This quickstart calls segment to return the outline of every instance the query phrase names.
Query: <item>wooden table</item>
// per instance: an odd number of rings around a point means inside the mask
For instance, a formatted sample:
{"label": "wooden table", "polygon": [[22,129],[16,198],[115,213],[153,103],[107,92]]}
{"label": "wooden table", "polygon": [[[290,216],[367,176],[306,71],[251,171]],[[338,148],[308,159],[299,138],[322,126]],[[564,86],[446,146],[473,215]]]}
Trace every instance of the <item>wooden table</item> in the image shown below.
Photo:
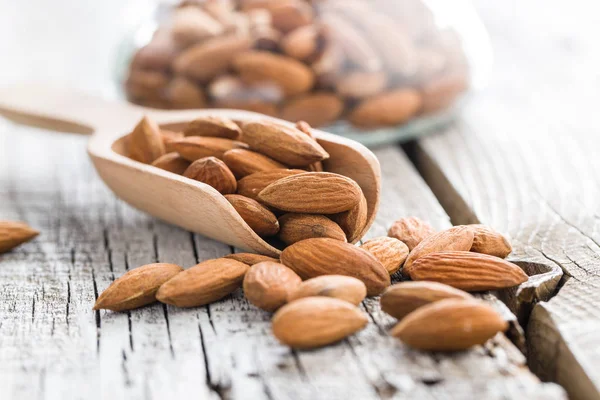
{"label": "wooden table", "polygon": [[[385,334],[393,320],[379,311],[377,299],[367,299],[362,306],[372,320],[366,329],[337,345],[314,351],[293,351],[277,343],[270,333],[269,315],[248,304],[240,291],[220,302],[194,309],[179,309],[158,304],[128,313],[95,312],[90,309],[99,293],[127,269],[159,260],[190,266],[200,261],[228,254],[236,249],[160,222],[125,205],[102,185],[85,154],[85,137],[54,134],[0,120],[0,217],[26,221],[43,232],[38,239],[0,257],[0,399],[138,399],[176,398],[237,399],[561,399],[567,395],[575,399],[600,399],[600,295],[600,210],[597,111],[600,95],[597,23],[583,0],[553,5],[538,0],[525,2],[478,3],[496,49],[496,65],[490,89],[475,98],[457,122],[445,131],[403,147],[392,146],[376,149],[384,175],[381,209],[369,237],[383,235],[393,219],[415,214],[439,228],[480,221],[508,234],[516,247],[512,256],[533,278],[516,290],[484,296],[514,321],[508,333],[469,351],[450,355],[421,353],[405,347]],[[90,87],[106,87],[106,70],[82,75],[63,67],[63,82],[93,81]],[[3,63],[9,77],[40,77],[16,63]],[[44,38],[25,34],[21,40],[32,46],[44,47]],[[50,71],[62,71],[55,63],[49,63]],[[94,57],[94,48],[80,57]],[[0,9],[17,7],[7,2]],[[115,11],[122,6],[108,1]]]}

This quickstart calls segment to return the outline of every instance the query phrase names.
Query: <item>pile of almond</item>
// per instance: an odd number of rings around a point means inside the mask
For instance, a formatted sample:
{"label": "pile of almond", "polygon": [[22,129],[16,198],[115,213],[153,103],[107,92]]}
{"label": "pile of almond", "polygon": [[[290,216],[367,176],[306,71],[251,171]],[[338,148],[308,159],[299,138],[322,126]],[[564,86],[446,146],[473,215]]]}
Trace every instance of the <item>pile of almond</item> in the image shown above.
{"label": "pile of almond", "polygon": [[368,128],[401,124],[417,116],[447,109],[468,86],[468,67],[459,36],[453,28],[437,26],[432,12],[422,0],[375,2],[363,0],[206,0],[202,1],[185,1],[170,11],[169,18],[165,18],[148,44],[137,51],[131,61],[124,87],[129,99],[138,104],[161,108],[201,108],[210,107],[245,109],[293,121],[305,120],[314,126],[326,125],[344,118],[356,126]]}
{"label": "pile of almond", "polygon": [[[248,253],[238,253],[203,262],[186,270],[174,264],[150,264],[130,271],[110,285],[98,298],[93,309],[127,310],[157,301],[181,307],[202,306],[221,299],[242,286],[247,301],[264,310],[274,313],[272,320],[273,333],[282,343],[295,348],[312,348],[334,343],[364,328],[370,320],[359,307],[364,297],[381,295],[380,303],[382,310],[400,321],[389,332],[407,344],[421,350],[444,351],[462,350],[483,343],[509,326],[495,309],[468,293],[513,287],[526,281],[528,277],[520,267],[503,259],[512,251],[509,243],[500,233],[481,225],[464,225],[437,232],[430,225],[415,217],[397,220],[389,231],[389,236],[370,239],[358,247],[335,238],[314,238],[299,240],[285,249],[279,259]],[[399,271],[411,280],[391,285],[391,275]]]}

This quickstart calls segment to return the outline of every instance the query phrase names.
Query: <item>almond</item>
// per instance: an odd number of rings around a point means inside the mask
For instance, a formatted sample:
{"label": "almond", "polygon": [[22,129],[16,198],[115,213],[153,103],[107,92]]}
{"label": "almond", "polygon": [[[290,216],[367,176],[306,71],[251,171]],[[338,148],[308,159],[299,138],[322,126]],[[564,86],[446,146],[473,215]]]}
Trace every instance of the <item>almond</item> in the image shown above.
{"label": "almond", "polygon": [[172,36],[177,43],[181,46],[185,46],[222,34],[224,29],[222,25],[207,13],[198,7],[191,5],[177,8],[173,14],[170,26]]}
{"label": "almond", "polygon": [[183,132],[176,132],[162,129],[161,131],[161,135],[164,146],[167,153],[175,152],[175,151],[172,146],[172,143],[184,138],[184,136]]}
{"label": "almond", "polygon": [[279,238],[288,245],[290,245],[299,241],[311,238],[326,237],[346,242],[346,236],[342,229],[334,222],[328,218],[322,215],[306,214],[291,214],[287,213],[279,218],[280,229],[279,234]]}
{"label": "almond", "polygon": [[130,270],[112,283],[98,298],[93,308],[94,310],[105,309],[116,311],[123,311],[138,308],[152,303],[156,301],[156,293],[161,285],[183,271],[183,268],[175,264],[161,263],[155,263],[146,265]]}
{"label": "almond", "polygon": [[222,159],[223,155],[225,152],[235,148],[247,148],[247,144],[229,139],[210,137],[190,136],[172,143],[171,144],[171,148],[182,156],[190,161],[194,161],[206,157],[214,157]]}
{"label": "almond", "polygon": [[370,253],[353,245],[329,238],[314,238],[298,242],[284,249],[281,255],[281,262],[295,271],[298,275],[304,279],[312,278],[317,276],[335,274],[355,277],[366,284],[368,296],[379,295],[384,289],[390,285],[390,276],[381,263]]}
{"label": "almond", "polygon": [[315,92],[292,99],[284,105],[281,111],[281,118],[291,121],[304,120],[314,126],[321,126],[332,123],[339,118],[343,111],[344,105],[341,99],[336,95],[332,93],[322,92]]}
{"label": "almond", "polygon": [[232,149],[223,154],[223,160],[238,179],[239,179],[257,172],[273,170],[274,169],[285,169],[286,166],[264,155],[253,151],[242,149]]}
{"label": "almond", "polygon": [[356,307],[349,303],[340,299],[324,297],[307,297],[299,299],[287,304],[278,310],[272,319],[272,327],[275,337],[283,344],[296,348],[312,348],[327,345],[341,340],[365,327],[369,318]]}
{"label": "almond", "polygon": [[306,26],[300,27],[292,31],[283,38],[281,45],[283,52],[289,56],[299,60],[307,60],[313,58],[317,53],[319,49],[319,32],[314,25],[310,25]]}
{"label": "almond", "polygon": [[388,314],[400,320],[410,313],[418,308],[431,303],[448,298],[469,299],[473,298],[470,294],[466,292],[441,283],[426,281],[412,282],[408,281],[398,283],[391,286],[382,294],[380,301],[381,309]]}
{"label": "almond", "polygon": [[202,136],[215,137],[235,140],[239,138],[241,134],[241,128],[234,122],[227,118],[216,116],[207,116],[198,118],[188,123],[183,133],[186,136]]}
{"label": "almond", "polygon": [[243,178],[238,181],[238,194],[251,198],[258,201],[258,195],[261,191],[272,183],[280,179],[290,176],[305,173],[306,171],[295,169],[275,169],[272,170],[254,173]]}
{"label": "almond", "polygon": [[144,116],[131,133],[128,140],[128,151],[130,158],[143,163],[149,164],[165,153],[165,148],[162,139],[161,132],[158,126],[155,122]]}
{"label": "almond", "polygon": [[361,189],[361,198],[358,204],[348,211],[331,215],[331,217],[343,230],[346,234],[349,243],[353,243],[360,239],[367,222],[367,216],[368,210],[367,201]]}
{"label": "almond", "polygon": [[166,99],[176,108],[202,108],[206,107],[206,98],[202,89],[195,82],[183,77],[175,77],[169,84],[166,89],[165,94]]}
{"label": "almond", "polygon": [[338,174],[323,172],[307,172],[302,174],[293,175],[274,182],[261,191],[258,196],[261,202],[281,210],[289,212],[320,214],[333,214],[350,210],[360,202],[362,192],[358,184],[351,179]]}
{"label": "almond", "polygon": [[494,256],[466,251],[442,251],[419,257],[413,264],[409,273],[412,280],[428,280],[443,283],[467,291],[480,291],[501,289],[516,286],[528,280],[528,276],[519,266]]}
{"label": "almond", "polygon": [[387,74],[383,72],[373,72],[355,71],[343,76],[337,81],[336,88],[339,95],[344,97],[360,99],[377,95],[385,89],[387,85]]}
{"label": "almond", "polygon": [[257,264],[264,261],[279,262],[279,260],[274,258],[262,255],[251,253],[236,253],[225,256],[224,258],[233,259],[244,263],[250,266]]}
{"label": "almond", "polygon": [[405,262],[402,272],[405,276],[409,276],[412,263],[418,258],[428,254],[447,250],[468,251],[471,249],[474,235],[472,230],[467,226],[459,225],[429,236],[423,240],[410,252],[408,257]]}
{"label": "almond", "polygon": [[176,152],[172,152],[163,155],[154,161],[152,165],[158,168],[181,175],[187,170],[191,163],[187,160],[182,157]]}
{"label": "almond", "polygon": [[0,254],[7,252],[20,245],[31,240],[37,236],[40,233],[23,222],[7,221],[0,221]]}
{"label": "almond", "polygon": [[204,305],[214,302],[221,299],[234,291],[242,285],[244,276],[250,266],[235,260],[223,258],[204,261],[176,275],[161,286],[155,296],[160,302],[180,307],[192,307]]}
{"label": "almond", "polygon": [[422,241],[436,232],[434,228],[428,223],[416,217],[404,217],[406,218],[401,218],[394,222],[388,231],[388,236],[395,238],[405,243],[411,251]]}
{"label": "almond", "polygon": [[132,69],[130,72],[125,84],[126,89],[129,96],[136,99],[154,100],[159,101],[163,100],[163,94],[169,82],[169,76],[165,73],[161,71],[156,71]]}
{"label": "almond", "polygon": [[265,207],[256,201],[247,197],[235,194],[225,195],[226,198],[252,230],[256,232],[260,236],[271,236],[276,234],[279,230],[279,224],[277,219],[273,213]]}
{"label": "almond", "polygon": [[313,9],[311,5],[299,0],[291,1],[275,3],[268,8],[271,13],[273,26],[277,29],[283,32],[289,32],[302,26],[305,26],[311,24],[313,17]]}
{"label": "almond", "polygon": [[309,137],[304,133],[295,128],[267,121],[252,121],[242,124],[243,138],[244,142],[248,144],[251,149],[268,156],[275,160],[287,165],[295,167],[303,167],[322,160],[329,158],[329,154],[313,139]]}
{"label": "almond", "polygon": [[405,122],[414,116],[420,110],[422,103],[422,98],[418,91],[408,88],[402,88],[372,97],[365,100],[354,109],[349,116],[349,121],[357,127],[371,128],[381,126],[397,125]]}
{"label": "almond", "polygon": [[205,157],[193,162],[184,173],[185,177],[202,182],[214,188],[222,194],[226,194],[235,193],[237,185],[234,175],[223,162],[215,157]]}
{"label": "almond", "polygon": [[473,244],[470,250],[474,252],[486,254],[502,258],[506,258],[511,253],[512,247],[509,241],[500,233],[486,226],[477,224],[468,226],[474,231],[474,239]]}
{"label": "almond", "polygon": [[508,323],[490,306],[478,300],[446,299],[422,307],[408,315],[392,329],[390,333],[412,347],[422,350],[431,351],[458,351],[467,349],[472,346],[482,344],[497,334],[508,329]]}
{"label": "almond", "polygon": [[289,302],[305,297],[318,296],[331,297],[346,301],[357,306],[363,301],[367,294],[367,290],[365,284],[360,280],[349,276],[337,275],[324,275],[309,279],[301,283],[289,294],[288,299]]}
{"label": "almond", "polygon": [[[315,138],[312,132],[312,129],[310,125],[305,121],[300,120],[302,121],[297,121],[295,125],[296,129],[297,129],[306,134],[311,138],[313,139]],[[322,161],[318,161],[309,165],[307,168],[308,171],[315,172],[323,172],[324,170]]]}
{"label": "almond", "polygon": [[372,254],[378,259],[388,272],[391,275],[399,270],[406,259],[409,253],[408,247],[402,242],[394,238],[386,237],[378,237],[366,241],[363,245],[359,246]]}
{"label": "almond", "polygon": [[131,69],[144,70],[161,70],[165,71],[169,69],[172,61],[177,53],[177,49],[172,40],[153,40],[147,45],[139,49],[135,54],[131,62]]}
{"label": "almond", "polygon": [[288,294],[302,282],[301,278],[293,271],[289,268],[279,263],[275,262],[265,261],[251,266],[244,278],[243,285],[244,293],[249,302],[262,309],[270,312],[274,311],[286,303]]}

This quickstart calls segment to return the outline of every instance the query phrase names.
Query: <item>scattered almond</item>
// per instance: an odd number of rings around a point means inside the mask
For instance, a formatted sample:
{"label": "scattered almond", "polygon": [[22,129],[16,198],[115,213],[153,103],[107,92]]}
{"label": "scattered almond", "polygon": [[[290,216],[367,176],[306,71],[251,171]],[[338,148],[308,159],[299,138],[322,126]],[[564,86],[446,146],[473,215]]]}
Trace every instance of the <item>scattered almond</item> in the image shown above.
{"label": "scattered almond", "polygon": [[238,179],[239,179],[257,172],[267,171],[275,169],[285,169],[286,166],[264,155],[253,151],[242,149],[233,149],[224,153],[223,160]]}
{"label": "scattered almond", "polygon": [[31,240],[37,236],[39,232],[23,222],[9,221],[0,221],[0,254],[7,252],[20,245]]}
{"label": "scattered almond", "polygon": [[250,266],[257,264],[264,261],[279,262],[279,260],[274,258],[258,254],[250,253],[234,253],[223,257],[226,258],[233,259],[244,263]]}
{"label": "scattered almond", "polygon": [[163,155],[155,160],[152,165],[158,168],[181,175],[187,170],[191,163],[187,160],[182,157],[176,152],[172,152]]}
{"label": "scattered almond", "polygon": [[280,229],[278,237],[286,244],[290,245],[299,241],[311,238],[326,237],[346,242],[346,237],[344,231],[334,222],[328,218],[322,215],[306,214],[293,214],[289,213],[284,215],[279,218]]}
{"label": "scattered almond", "polygon": [[487,226],[477,224],[475,225],[469,225],[474,233],[474,239],[471,251],[490,255],[502,258],[506,258],[512,251],[512,247],[507,239],[503,235]]}
{"label": "scattered almond", "polygon": [[195,161],[188,167],[184,173],[184,176],[204,183],[210,185],[222,194],[226,194],[235,193],[237,185],[234,175],[225,164],[224,162],[215,157],[205,157]]}
{"label": "scattered almond", "polygon": [[436,232],[434,228],[428,223],[417,217],[404,217],[406,218],[401,218],[394,222],[388,231],[388,236],[395,238],[405,243],[411,251],[422,241]]}
{"label": "scattered almond", "polygon": [[295,289],[291,291],[288,297],[288,301],[290,302],[300,298],[315,296],[321,296],[337,298],[348,302],[355,305],[359,305],[363,301],[367,294],[367,290],[365,284],[360,280],[353,277],[341,275],[324,275],[309,279],[299,284]]}
{"label": "scattered almond", "polygon": [[274,311],[287,302],[288,294],[298,286],[302,281],[300,277],[293,271],[289,268],[276,262],[264,261],[250,267],[244,278],[243,285],[244,293],[249,302],[258,307],[266,311]]}
{"label": "scattered almond", "polygon": [[204,117],[198,118],[188,123],[183,133],[186,136],[195,136],[214,137],[235,140],[239,138],[241,134],[241,129],[236,123],[227,118],[216,116],[208,116]]}
{"label": "scattered almond", "polygon": [[279,223],[275,215],[269,210],[255,200],[236,194],[225,195],[226,198],[252,230],[256,232],[260,236],[274,236],[279,230]]}
{"label": "scattered almond", "polygon": [[366,241],[363,245],[359,246],[372,254],[378,259],[388,272],[391,275],[399,270],[406,259],[409,253],[408,247],[402,242],[397,239],[388,237],[378,237]]}

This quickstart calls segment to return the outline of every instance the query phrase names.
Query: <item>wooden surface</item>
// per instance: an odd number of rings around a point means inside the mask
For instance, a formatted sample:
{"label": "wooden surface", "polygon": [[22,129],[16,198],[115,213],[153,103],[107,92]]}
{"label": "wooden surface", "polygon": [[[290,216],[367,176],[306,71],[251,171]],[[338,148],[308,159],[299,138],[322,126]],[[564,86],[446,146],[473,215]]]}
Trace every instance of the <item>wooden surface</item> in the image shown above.
{"label": "wooden surface", "polygon": [[[315,351],[294,352],[278,344],[269,332],[269,315],[245,302],[241,292],[213,305],[187,310],[155,305],[128,313],[94,312],[90,309],[98,293],[129,268],[158,260],[190,265],[231,252],[232,248],[154,220],[116,200],[96,175],[85,153],[86,137],[53,134],[0,120],[0,218],[24,220],[43,232],[38,239],[0,258],[0,399],[152,399],[156,398],[257,399],[473,399],[556,399],[566,396],[559,385],[541,382],[528,370],[526,363],[545,380],[558,381],[574,399],[600,399],[600,347],[598,343],[598,267],[599,263],[597,142],[594,115],[598,103],[600,59],[596,57],[596,23],[583,0],[552,7],[539,0],[528,2],[477,3],[496,45],[496,67],[490,89],[473,100],[461,119],[451,129],[404,148],[420,169],[417,173],[402,148],[391,146],[375,151],[382,164],[383,188],[380,211],[368,237],[383,235],[394,218],[415,214],[442,228],[454,223],[482,221],[510,235],[516,247],[513,256],[533,278],[517,290],[485,296],[511,320],[511,331],[472,351],[449,355],[414,352],[385,335],[392,321],[380,312],[376,300],[366,300],[362,306],[373,319],[365,330],[335,346]],[[106,82],[105,70],[78,75],[66,70],[60,79],[67,82]],[[8,65],[9,77],[34,78],[16,62]],[[24,39],[33,46],[38,42],[25,35]],[[527,348],[527,361],[517,348]],[[9,53],[10,60],[18,60],[18,52]],[[17,6],[0,3],[0,10]],[[511,315],[501,298],[517,316]]]}

